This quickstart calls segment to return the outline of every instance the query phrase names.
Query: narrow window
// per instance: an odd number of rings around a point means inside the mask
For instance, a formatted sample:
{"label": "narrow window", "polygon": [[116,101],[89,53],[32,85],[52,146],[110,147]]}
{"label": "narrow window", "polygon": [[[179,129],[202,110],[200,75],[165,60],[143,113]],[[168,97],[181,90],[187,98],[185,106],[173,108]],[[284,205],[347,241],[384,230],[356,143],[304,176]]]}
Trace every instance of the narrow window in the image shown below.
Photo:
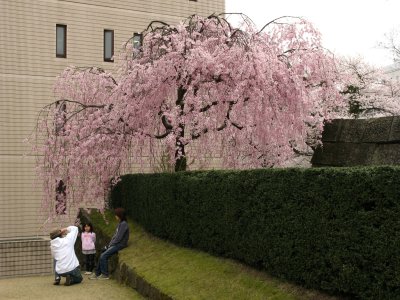
{"label": "narrow window", "polygon": [[143,35],[141,33],[137,33],[135,32],[133,36],[133,48],[138,50],[142,47],[143,39]]}
{"label": "narrow window", "polygon": [[67,56],[66,49],[67,45],[67,26],[65,25],[56,24],[56,57],[62,58],[66,58]]}
{"label": "narrow window", "polygon": [[114,50],[114,31],[112,30],[104,30],[104,61],[111,62],[113,62]]}

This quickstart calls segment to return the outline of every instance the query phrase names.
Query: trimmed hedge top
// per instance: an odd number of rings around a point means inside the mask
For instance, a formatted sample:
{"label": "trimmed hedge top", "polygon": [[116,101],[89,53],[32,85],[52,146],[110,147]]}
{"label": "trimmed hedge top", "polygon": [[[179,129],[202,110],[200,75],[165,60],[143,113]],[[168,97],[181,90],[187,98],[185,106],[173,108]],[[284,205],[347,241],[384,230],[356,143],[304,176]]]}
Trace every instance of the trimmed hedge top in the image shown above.
{"label": "trimmed hedge top", "polygon": [[155,174],[134,174],[124,176],[111,193],[113,206],[124,206],[130,215],[149,231],[156,235],[173,241],[181,245],[198,248],[222,256],[237,259],[255,267],[264,269],[275,276],[300,283],[304,286],[364,299],[400,299],[400,167],[375,167],[369,168],[268,169],[239,171],[214,171]]}

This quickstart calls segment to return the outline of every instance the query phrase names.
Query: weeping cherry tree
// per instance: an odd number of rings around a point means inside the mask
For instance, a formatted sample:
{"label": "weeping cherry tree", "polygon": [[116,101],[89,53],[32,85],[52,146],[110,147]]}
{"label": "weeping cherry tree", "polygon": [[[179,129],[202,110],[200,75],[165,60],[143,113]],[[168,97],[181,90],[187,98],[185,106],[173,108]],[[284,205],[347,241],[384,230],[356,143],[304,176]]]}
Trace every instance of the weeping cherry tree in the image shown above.
{"label": "weeping cherry tree", "polygon": [[205,18],[193,15],[176,26],[157,21],[151,22],[143,34],[143,45],[138,49],[129,41],[116,59],[118,70],[112,73],[97,67],[82,68],[70,67],[64,70],[55,84],[56,101],[43,108],[40,114],[34,140],[38,171],[45,190],[45,208],[52,212],[56,192],[62,180],[68,205],[91,204],[101,204],[110,187],[121,173],[121,168],[128,159],[138,159],[157,145],[165,149],[176,171],[187,170],[187,157],[203,157],[207,155],[218,155],[224,168],[261,168],[279,166],[294,155],[295,150],[305,147],[310,130],[319,136],[325,119],[329,119],[336,108],[344,103],[339,92],[340,78],[333,56],[321,46],[321,35],[310,23],[300,18],[284,17],[273,20],[258,31],[247,18],[239,28],[235,28],[221,15],[212,15]]}

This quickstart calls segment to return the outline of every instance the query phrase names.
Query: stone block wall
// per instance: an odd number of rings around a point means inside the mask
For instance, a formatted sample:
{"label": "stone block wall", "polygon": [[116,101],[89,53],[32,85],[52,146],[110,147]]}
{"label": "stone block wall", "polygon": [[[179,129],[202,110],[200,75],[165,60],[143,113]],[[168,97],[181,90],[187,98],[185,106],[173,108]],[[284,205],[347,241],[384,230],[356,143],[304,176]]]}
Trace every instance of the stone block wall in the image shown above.
{"label": "stone block wall", "polygon": [[400,116],[394,116],[392,117],[387,117],[368,119],[336,119],[331,122],[325,124],[322,139],[322,146],[316,149],[311,161],[313,166],[360,166],[383,165],[400,165]]}

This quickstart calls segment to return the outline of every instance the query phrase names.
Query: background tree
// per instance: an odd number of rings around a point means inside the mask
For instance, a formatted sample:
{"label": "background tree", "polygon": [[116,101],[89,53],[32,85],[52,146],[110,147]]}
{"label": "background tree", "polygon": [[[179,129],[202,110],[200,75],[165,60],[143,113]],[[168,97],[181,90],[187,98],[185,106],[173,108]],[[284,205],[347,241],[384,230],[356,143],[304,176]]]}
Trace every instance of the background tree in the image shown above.
{"label": "background tree", "polygon": [[[397,79],[386,76],[383,70],[366,63],[362,57],[349,57],[340,59],[338,64],[344,79],[345,85],[342,93],[348,103],[348,114],[352,117],[376,117],[400,114],[400,83]],[[343,113],[345,117],[346,112]]]}
{"label": "background tree", "polygon": [[[212,15],[207,18],[192,16],[176,26],[157,21],[151,22],[144,32],[143,46],[136,50],[129,41],[118,59],[118,70],[114,75],[99,68],[67,68],[60,76],[55,86],[56,101],[43,109],[37,128],[39,174],[43,180],[48,202],[53,199],[56,181],[63,180],[67,188],[68,201],[98,201],[103,199],[112,178],[117,178],[124,163],[129,159],[139,159],[158,142],[165,149],[170,160],[174,162],[176,171],[185,170],[188,155],[203,157],[210,154],[221,156],[224,168],[246,168],[278,166],[294,155],[294,149],[305,147],[310,127],[317,136],[321,133],[324,119],[330,118],[335,109],[344,103],[338,89],[340,77],[333,56],[321,47],[320,35],[310,23],[300,18],[282,17],[269,22],[258,32],[247,18],[240,28],[234,28],[224,17]],[[66,109],[60,113],[58,107],[65,104]]]}
{"label": "background tree", "polygon": [[379,46],[386,50],[390,51],[393,57],[393,61],[396,63],[400,63],[400,34],[398,30],[394,29],[393,30],[386,34],[385,35],[385,41],[379,43]]}

